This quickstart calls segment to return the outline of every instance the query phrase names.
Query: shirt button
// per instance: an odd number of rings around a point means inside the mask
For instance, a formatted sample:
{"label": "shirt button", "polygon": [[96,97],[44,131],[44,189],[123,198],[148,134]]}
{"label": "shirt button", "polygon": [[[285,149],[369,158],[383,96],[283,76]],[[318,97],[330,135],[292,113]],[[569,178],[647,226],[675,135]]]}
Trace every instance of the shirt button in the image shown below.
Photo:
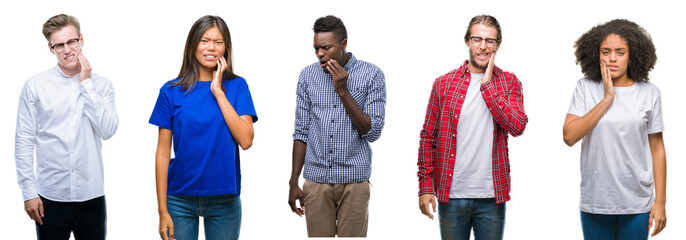
{"label": "shirt button", "polygon": [[334,123],[334,120],[331,120],[332,123]]}
{"label": "shirt button", "polygon": [[333,105],[333,108],[336,108],[336,105]]}
{"label": "shirt button", "polygon": [[329,168],[332,168],[332,166],[329,166]]}
{"label": "shirt button", "polygon": [[330,135],[330,138],[333,138],[333,135]]}
{"label": "shirt button", "polygon": [[464,96],[465,95],[461,95],[460,98],[463,98]]}
{"label": "shirt button", "polygon": [[334,151],[331,150],[328,152],[332,153]]}

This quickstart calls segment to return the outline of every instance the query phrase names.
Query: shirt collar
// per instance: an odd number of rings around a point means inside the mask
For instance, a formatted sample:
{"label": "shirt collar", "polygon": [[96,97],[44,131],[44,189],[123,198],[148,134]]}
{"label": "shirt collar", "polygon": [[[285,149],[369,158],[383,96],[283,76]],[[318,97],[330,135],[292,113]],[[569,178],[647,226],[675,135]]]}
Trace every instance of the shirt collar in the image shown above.
{"label": "shirt collar", "polygon": [[355,56],[350,52],[347,53],[350,58],[346,64],[347,65],[343,66],[346,71],[348,71],[356,64],[357,60]]}
{"label": "shirt collar", "polygon": [[53,68],[58,74],[60,76],[66,79],[70,79],[79,78],[80,74],[80,73],[75,74],[73,77],[70,77],[63,72],[59,66],[60,65],[55,65],[55,67]]}

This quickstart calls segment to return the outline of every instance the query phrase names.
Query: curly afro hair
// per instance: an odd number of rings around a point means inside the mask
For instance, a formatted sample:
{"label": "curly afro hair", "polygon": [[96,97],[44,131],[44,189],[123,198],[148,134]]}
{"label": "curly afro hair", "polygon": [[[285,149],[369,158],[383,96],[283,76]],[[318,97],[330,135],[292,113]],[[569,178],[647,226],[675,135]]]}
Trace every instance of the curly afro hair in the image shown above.
{"label": "curly afro hair", "polygon": [[656,63],[657,59],[655,47],[650,36],[644,28],[633,22],[625,19],[617,19],[595,26],[581,36],[574,44],[575,49],[576,63],[580,65],[585,76],[595,81],[601,81],[602,79],[599,65],[600,51],[600,45],[609,35],[614,34],[618,35],[627,42],[629,50],[629,62],[627,72],[629,78],[635,81],[639,81],[648,82],[649,78],[648,75]]}
{"label": "curly afro hair", "polygon": [[315,22],[313,27],[314,33],[327,32],[332,32],[340,38],[340,42],[347,38],[347,32],[346,28],[341,19],[332,15],[327,16],[318,18]]}

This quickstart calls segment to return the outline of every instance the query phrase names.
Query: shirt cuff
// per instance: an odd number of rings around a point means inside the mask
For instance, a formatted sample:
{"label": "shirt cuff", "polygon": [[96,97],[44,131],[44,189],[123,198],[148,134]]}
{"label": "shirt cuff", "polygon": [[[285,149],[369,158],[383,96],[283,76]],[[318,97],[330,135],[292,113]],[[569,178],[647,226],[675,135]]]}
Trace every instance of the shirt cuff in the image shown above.
{"label": "shirt cuff", "polygon": [[37,198],[38,196],[37,192],[35,188],[36,187],[30,187],[26,189],[22,189],[22,192],[24,201],[31,200],[29,199]]}
{"label": "shirt cuff", "polygon": [[91,92],[95,91],[95,88],[91,79],[91,77],[80,82],[80,89],[82,94],[87,94]]}

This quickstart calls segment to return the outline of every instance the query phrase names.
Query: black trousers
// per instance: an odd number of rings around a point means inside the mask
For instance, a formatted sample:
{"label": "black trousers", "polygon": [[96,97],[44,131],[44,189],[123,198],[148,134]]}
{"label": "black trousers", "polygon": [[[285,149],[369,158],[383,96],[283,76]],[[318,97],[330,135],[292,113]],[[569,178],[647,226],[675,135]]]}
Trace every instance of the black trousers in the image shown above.
{"label": "black trousers", "polygon": [[40,196],[43,203],[44,212],[43,225],[39,225],[36,221],[37,236],[39,240],[69,240],[72,231],[76,240],[104,240],[106,237],[106,204],[104,196],[82,202],[62,202],[52,201]]}

